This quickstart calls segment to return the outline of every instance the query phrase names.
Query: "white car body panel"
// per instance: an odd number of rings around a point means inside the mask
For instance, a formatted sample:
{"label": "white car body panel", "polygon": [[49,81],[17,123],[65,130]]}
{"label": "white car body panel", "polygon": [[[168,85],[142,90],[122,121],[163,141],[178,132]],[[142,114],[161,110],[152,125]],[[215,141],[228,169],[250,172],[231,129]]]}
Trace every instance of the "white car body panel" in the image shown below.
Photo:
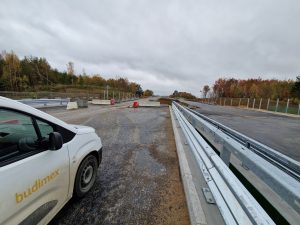
{"label": "white car body panel", "polygon": [[[72,196],[77,169],[84,158],[88,155],[102,149],[102,144],[101,140],[95,132],[94,128],[78,125],[70,125],[52,116],[24,104],[6,98],[0,97],[0,108],[16,110],[35,117],[43,119],[75,133],[75,135],[70,142],[64,143],[61,149],[53,151],[46,150],[28,157],[0,167],[0,224],[19,224],[23,222],[23,224],[30,224],[30,220],[27,221],[29,216],[36,210],[43,205],[51,208],[55,201],[57,201],[55,205],[37,224],[47,224],[58,212]],[[31,190],[31,194],[25,198],[24,192],[29,193],[28,188]],[[22,202],[20,196],[21,192],[23,197]],[[44,178],[46,179],[41,183]]]}
{"label": "white car body panel", "polygon": [[76,129],[76,133],[79,134],[94,133],[95,131],[95,129],[91,127],[81,125],[77,125],[69,124],[70,125]]}
{"label": "white car body panel", "polygon": [[[95,145],[96,146],[102,145],[100,140],[95,137],[99,137],[95,133],[91,133],[87,134],[83,134],[77,135],[74,137],[78,139],[68,145],[70,156],[69,154],[70,160],[70,183],[74,184],[75,180],[76,173],[81,161],[91,152],[90,149],[93,149]],[[73,197],[72,196],[74,185],[70,185],[69,190],[70,197]],[[85,142],[84,143],[79,140],[85,140]]]}
{"label": "white car body panel", "polygon": [[[0,207],[1,217],[1,222],[5,224],[18,224],[23,221],[23,220],[40,206],[50,201],[58,201],[55,207],[59,207],[63,205],[67,199],[69,188],[69,179],[64,179],[69,176],[69,166],[64,162],[69,159],[67,146],[64,147],[58,151],[46,151],[32,156],[0,168],[1,182],[6,180],[5,185],[0,186],[1,203]],[[40,185],[35,185],[37,179],[42,180],[58,168],[59,174],[42,186]],[[27,194],[29,193],[28,188],[32,189],[33,186],[41,186],[38,190],[34,192],[30,191],[31,195],[21,201],[20,198],[16,201],[16,194],[20,195],[20,194],[24,195],[24,190]],[[37,168],[33,172],[32,168]]]}

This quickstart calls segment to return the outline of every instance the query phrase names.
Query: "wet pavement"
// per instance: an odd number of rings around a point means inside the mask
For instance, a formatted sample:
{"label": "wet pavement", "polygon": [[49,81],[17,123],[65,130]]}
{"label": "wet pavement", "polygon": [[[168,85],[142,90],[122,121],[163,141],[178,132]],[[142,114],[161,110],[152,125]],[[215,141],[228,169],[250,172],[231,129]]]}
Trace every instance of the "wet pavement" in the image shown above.
{"label": "wet pavement", "polygon": [[217,121],[250,137],[282,153],[300,162],[300,118],[290,117],[283,115],[275,114],[232,107],[219,106],[187,101],[188,104],[197,106],[196,110],[206,116]]}
{"label": "wet pavement", "polygon": [[64,111],[60,109],[44,109],[49,113],[70,123],[77,123],[91,126],[95,128],[103,143],[103,160],[98,172],[96,184],[90,193],[82,199],[78,200],[72,199],[49,224],[126,224],[189,224],[188,213],[179,171],[179,167],[169,110],[167,107],[161,108],[117,108],[107,111],[107,107],[92,106],[87,109],[82,109],[78,111]]}

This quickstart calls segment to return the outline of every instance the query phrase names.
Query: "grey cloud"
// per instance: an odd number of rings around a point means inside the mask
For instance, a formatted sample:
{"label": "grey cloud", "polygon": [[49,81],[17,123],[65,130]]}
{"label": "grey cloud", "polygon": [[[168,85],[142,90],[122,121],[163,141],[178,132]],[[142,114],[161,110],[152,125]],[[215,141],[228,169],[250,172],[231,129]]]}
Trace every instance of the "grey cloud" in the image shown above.
{"label": "grey cloud", "polygon": [[212,0],[189,0],[183,1],[143,0],[139,1],[127,0],[112,1],[108,0],[96,1],[64,1],[2,0],[0,11],[0,42],[1,50],[13,50],[22,56],[27,55],[43,56],[48,59],[52,66],[65,70],[67,61],[74,61],[77,73],[81,73],[83,68],[90,73],[99,73],[106,77],[121,75],[142,84],[144,88],[150,88],[159,94],[170,94],[174,89],[189,91],[199,96],[199,90],[206,84],[212,85],[215,80],[222,76],[234,76],[238,78],[260,77],[285,79],[292,78],[299,74],[300,65],[298,61],[300,54],[300,31],[298,23],[300,19],[300,3],[295,0],[282,1],[260,0],[239,1],[235,0],[222,1]]}

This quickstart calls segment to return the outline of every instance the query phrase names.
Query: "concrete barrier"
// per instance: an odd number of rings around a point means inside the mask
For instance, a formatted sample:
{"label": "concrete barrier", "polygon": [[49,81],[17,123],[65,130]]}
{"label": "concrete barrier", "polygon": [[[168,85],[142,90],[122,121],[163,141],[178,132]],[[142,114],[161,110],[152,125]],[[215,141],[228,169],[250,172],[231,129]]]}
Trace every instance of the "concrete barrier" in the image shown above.
{"label": "concrete barrier", "polygon": [[193,180],[192,175],[188,161],[185,152],[183,143],[184,143],[179,133],[179,124],[177,124],[175,120],[175,116],[171,107],[172,106],[169,107],[173,129],[179,162],[181,175],[183,182],[184,190],[188,207],[190,222],[193,225],[204,224],[202,225],[207,224],[206,218],[204,213],[200,199],[197,193],[196,186]]}
{"label": "concrete barrier", "polygon": [[79,108],[87,108],[88,106],[88,101],[87,100],[79,99],[77,100],[76,101]]}
{"label": "concrete barrier", "polygon": [[77,102],[68,102],[67,106],[67,110],[76,109],[78,109],[78,106]]}
{"label": "concrete barrier", "polygon": [[111,101],[109,100],[104,100],[96,99],[92,99],[92,104],[101,105],[110,105],[111,103]]}

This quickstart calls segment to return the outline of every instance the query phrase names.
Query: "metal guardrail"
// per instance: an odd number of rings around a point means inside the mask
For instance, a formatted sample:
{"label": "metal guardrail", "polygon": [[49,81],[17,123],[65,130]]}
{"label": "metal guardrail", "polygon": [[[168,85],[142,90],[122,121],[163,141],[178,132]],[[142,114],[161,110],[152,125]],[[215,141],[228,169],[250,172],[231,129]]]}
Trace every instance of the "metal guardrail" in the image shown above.
{"label": "metal guardrail", "polygon": [[269,216],[237,178],[235,176],[227,166],[195,129],[182,112],[181,106],[173,102],[172,109],[181,127],[186,139],[195,158],[198,166],[210,189],[226,225],[227,224],[233,225],[238,224],[261,224],[259,225],[268,224],[275,224]]}
{"label": "metal guardrail", "polygon": [[[17,100],[20,102],[31,106],[37,108],[52,107],[63,106],[67,106],[67,104],[71,101],[70,98],[61,98],[56,99],[27,99]],[[120,103],[127,102],[131,101],[138,100],[138,98],[130,98],[126,99],[122,99],[118,101],[116,101],[116,103]],[[78,102],[80,100],[76,100],[78,104]]]}
{"label": "metal guardrail", "polygon": [[[229,165],[232,153],[238,160],[242,161],[242,166],[253,173],[262,181],[267,185],[279,196],[280,200],[287,203],[288,207],[292,208],[294,217],[290,220],[297,221],[300,217],[300,183],[298,180],[298,176],[299,162],[291,159],[262,144],[216,122],[202,115],[196,114],[189,109],[182,106],[177,103],[173,102],[173,110],[181,113],[183,118],[185,118],[193,128],[198,130],[206,139],[210,141],[212,145],[217,147],[221,154],[220,155],[218,163],[222,160],[223,163]],[[271,204],[274,199],[268,199]],[[225,182],[229,182],[226,177]],[[220,170],[224,169],[223,166]]]}
{"label": "metal guardrail", "polygon": [[207,121],[226,134],[260,156],[280,169],[289,175],[300,181],[300,164],[299,162],[288,157],[259,142],[240,133],[230,128],[199,113],[191,109],[187,109],[203,119]]}
{"label": "metal guardrail", "polygon": [[17,100],[20,102],[31,106],[37,108],[49,107],[62,106],[66,106],[70,100],[71,99],[67,98],[65,99],[27,99]]}

